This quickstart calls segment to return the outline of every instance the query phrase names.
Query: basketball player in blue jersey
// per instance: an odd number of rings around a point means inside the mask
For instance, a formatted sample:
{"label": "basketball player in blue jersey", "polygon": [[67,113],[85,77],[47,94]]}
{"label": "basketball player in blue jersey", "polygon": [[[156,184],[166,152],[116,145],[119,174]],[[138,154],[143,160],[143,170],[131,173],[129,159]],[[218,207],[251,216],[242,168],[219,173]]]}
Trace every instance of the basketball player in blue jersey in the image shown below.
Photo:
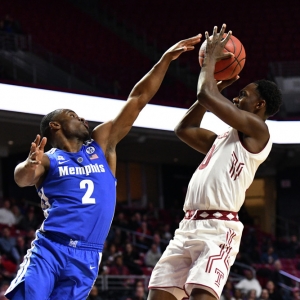
{"label": "basketball player in blue jersey", "polygon": [[[165,52],[159,61],[133,88],[126,103],[115,119],[104,123],[96,127],[90,136],[87,122],[70,109],[58,109],[45,116],[41,122],[41,131],[42,139],[39,134],[31,145],[28,158],[17,166],[15,170],[15,181],[21,187],[31,186],[35,185],[40,196],[45,219],[24,259],[15,278],[5,294],[8,299],[18,299],[39,300],[56,299],[67,300],[86,299],[97,277],[104,242],[106,238],[113,218],[116,199],[116,145],[129,131],[140,112],[155,94],[159,88],[171,62],[184,52],[194,50],[194,45],[200,42],[201,34],[179,42]],[[47,141],[54,147],[44,154],[44,148]]]}

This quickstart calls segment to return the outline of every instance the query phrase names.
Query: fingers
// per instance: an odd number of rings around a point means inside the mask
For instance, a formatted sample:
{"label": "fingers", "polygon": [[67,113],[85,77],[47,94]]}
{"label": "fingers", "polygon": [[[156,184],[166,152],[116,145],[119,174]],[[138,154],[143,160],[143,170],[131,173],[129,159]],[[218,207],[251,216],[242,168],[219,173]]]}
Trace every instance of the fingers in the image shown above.
{"label": "fingers", "polygon": [[187,39],[180,42],[180,44],[188,46],[189,45],[194,45],[200,42],[202,36],[203,35],[199,34],[195,36]]}
{"label": "fingers", "polygon": [[221,60],[228,59],[235,56],[234,55],[234,54],[230,52],[225,52],[227,53],[223,53],[222,57],[220,57]]}
{"label": "fingers", "polygon": [[226,44],[232,35],[232,31],[229,31],[226,36],[222,41],[221,43],[224,45],[226,45]]}
{"label": "fingers", "polygon": [[44,151],[44,148],[47,142],[47,138],[45,137],[43,137],[39,146],[39,150]]}
{"label": "fingers", "polygon": [[216,39],[218,36],[218,27],[216,26],[214,26],[213,33],[213,39]]}
{"label": "fingers", "polygon": [[205,38],[208,44],[209,40],[210,42],[210,37],[208,31],[206,31],[205,34]]}
{"label": "fingers", "polygon": [[223,24],[220,31],[219,37],[219,41],[221,41],[223,38],[223,36],[225,32],[226,28],[226,24]]}

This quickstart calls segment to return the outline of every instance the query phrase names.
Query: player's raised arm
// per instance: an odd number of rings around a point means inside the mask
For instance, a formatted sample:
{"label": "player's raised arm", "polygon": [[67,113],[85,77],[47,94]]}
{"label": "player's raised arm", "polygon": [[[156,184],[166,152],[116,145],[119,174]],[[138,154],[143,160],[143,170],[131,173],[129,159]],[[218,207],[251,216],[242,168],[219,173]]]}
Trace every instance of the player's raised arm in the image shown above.
{"label": "player's raised arm", "polygon": [[44,153],[44,148],[46,144],[47,140],[46,138],[41,139],[40,135],[37,135],[35,140],[31,145],[29,154],[27,159],[21,163],[16,166],[14,174],[14,178],[16,183],[21,187],[36,185],[38,185],[39,180],[42,178],[46,171],[49,167],[49,161],[48,157]]}
{"label": "player's raised arm", "polygon": [[[128,133],[140,112],[156,93],[160,86],[168,69],[171,62],[179,57],[184,52],[193,50],[195,45],[200,42],[201,34],[188,39],[180,41],[166,51],[158,62],[154,66],[133,88],[123,108],[116,118],[95,128],[93,133],[93,137],[102,147],[105,151],[107,146],[113,149],[119,141]],[[155,116],[153,116],[153,122],[155,122]]]}
{"label": "player's raised arm", "polygon": [[209,34],[206,31],[206,41],[207,43],[205,56],[198,83],[197,97],[200,104],[213,113],[226,123],[245,135],[245,137],[250,137],[252,144],[248,149],[249,150],[255,152],[261,151],[269,139],[269,134],[267,126],[264,122],[268,116],[266,112],[266,101],[261,96],[256,88],[258,86],[254,83],[250,84],[241,91],[239,97],[233,99],[234,104],[224,97],[222,95],[218,90],[217,84],[214,78],[214,70],[216,62],[231,55],[230,53],[224,54],[223,49],[231,35],[230,31],[223,40],[223,35],[227,26],[224,23],[219,34],[217,31],[217,27],[214,27],[213,36],[209,38]]}
{"label": "player's raised arm", "polygon": [[[191,147],[200,152],[204,154],[208,152],[212,145],[217,135],[213,132],[203,128],[201,128],[201,123],[204,115],[207,109],[198,102],[200,101],[196,101],[189,109],[186,113],[182,119],[175,128],[175,133],[180,139]],[[217,86],[220,92],[225,88],[235,82],[239,78],[238,76],[230,80],[222,81],[218,82]]]}

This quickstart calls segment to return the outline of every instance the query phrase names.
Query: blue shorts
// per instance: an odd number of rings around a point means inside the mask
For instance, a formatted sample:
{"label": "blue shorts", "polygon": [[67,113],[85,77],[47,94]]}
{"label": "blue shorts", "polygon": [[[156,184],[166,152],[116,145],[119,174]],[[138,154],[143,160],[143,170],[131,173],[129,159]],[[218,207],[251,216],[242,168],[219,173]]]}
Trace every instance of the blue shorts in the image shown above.
{"label": "blue shorts", "polygon": [[8,299],[17,300],[69,300],[77,300],[86,299],[97,277],[102,254],[100,249],[96,247],[88,247],[88,245],[80,245],[80,242],[54,238],[50,235],[45,235],[38,231],[36,239],[32,242],[32,248],[28,250],[23,262],[20,267],[15,279],[11,283],[5,295]]}

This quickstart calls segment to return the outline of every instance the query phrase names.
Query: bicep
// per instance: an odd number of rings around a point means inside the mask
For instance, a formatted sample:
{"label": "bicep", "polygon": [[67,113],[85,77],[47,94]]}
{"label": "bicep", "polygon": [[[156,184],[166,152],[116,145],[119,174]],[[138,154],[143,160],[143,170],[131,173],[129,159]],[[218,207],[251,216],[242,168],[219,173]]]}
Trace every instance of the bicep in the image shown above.
{"label": "bicep", "polygon": [[104,123],[98,126],[94,129],[92,133],[92,137],[102,148],[105,152],[107,145],[114,146],[123,138],[124,138],[131,128],[134,122],[138,116],[143,107],[143,106],[139,104],[140,102],[138,98],[133,97],[128,99],[128,100],[125,104],[122,109],[114,119],[110,121]]}
{"label": "bicep", "polygon": [[243,133],[247,136],[255,138],[259,138],[263,134],[267,133],[267,127],[264,121],[259,117],[256,114],[245,111],[238,108],[231,102],[226,98],[220,94],[216,94],[216,95],[209,97],[209,101],[205,101],[203,104],[208,110],[214,114],[224,122],[235,129]]}
{"label": "bicep", "polygon": [[176,130],[176,135],[184,142],[191,147],[197,151],[206,155],[209,150],[213,144],[217,136],[214,132],[201,128],[192,127],[183,129],[179,130]]}

